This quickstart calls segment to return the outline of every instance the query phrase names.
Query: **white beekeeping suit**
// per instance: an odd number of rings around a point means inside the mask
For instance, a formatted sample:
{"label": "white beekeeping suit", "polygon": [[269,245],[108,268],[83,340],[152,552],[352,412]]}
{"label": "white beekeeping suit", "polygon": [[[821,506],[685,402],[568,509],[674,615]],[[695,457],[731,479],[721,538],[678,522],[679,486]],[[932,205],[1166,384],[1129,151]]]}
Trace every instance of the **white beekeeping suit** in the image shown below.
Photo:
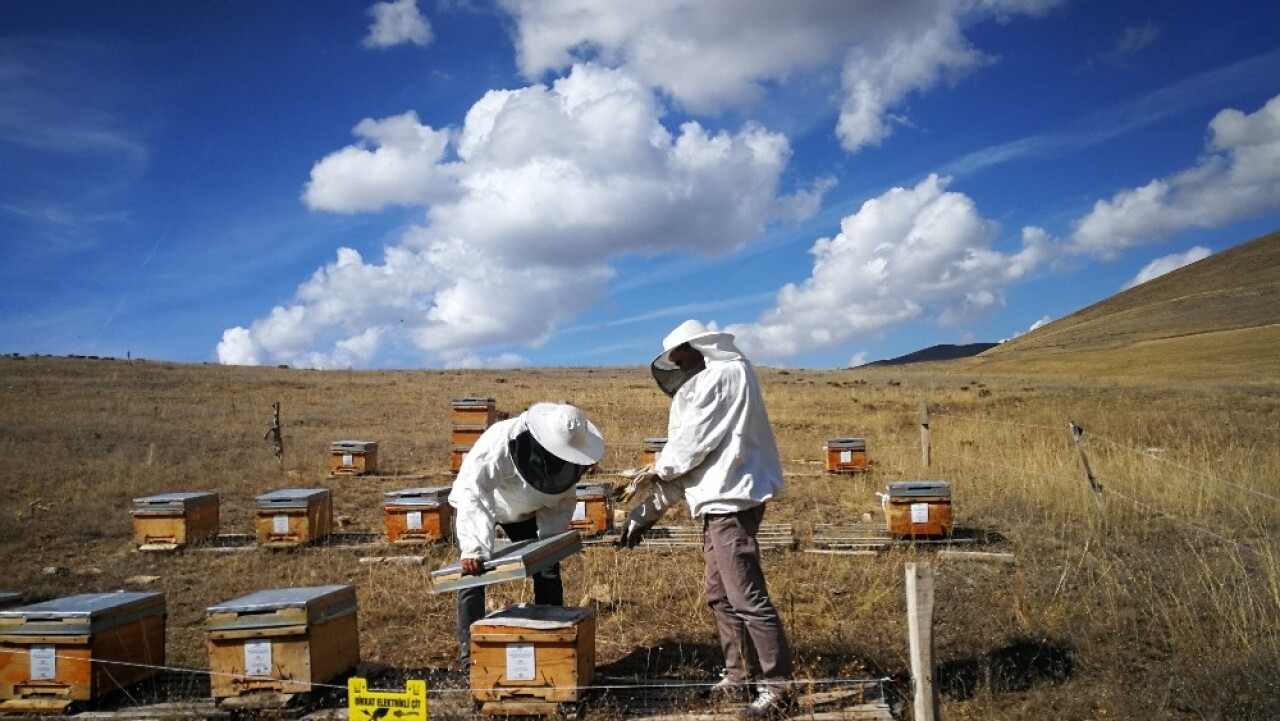
{"label": "white beekeeping suit", "polygon": [[[683,495],[696,519],[707,513],[731,513],[764,503],[779,493],[783,485],[781,462],[755,371],[734,344],[731,334],[718,332],[695,321],[687,321],[663,340],[664,351],[652,363],[653,374],[660,387],[672,397],[667,442],[651,467],[658,480],[652,496],[633,512],[633,517],[650,526]],[[670,361],[669,352],[686,342],[703,356],[706,368],[691,375],[681,371]]]}
{"label": "white beekeeping suit", "polygon": [[[456,510],[456,533],[462,558],[491,558],[493,551],[496,524],[514,522],[536,517],[539,537],[549,537],[567,530],[577,504],[576,483],[583,469],[599,460],[605,444],[598,431],[576,407],[539,402],[516,418],[495,423],[484,432],[463,460],[448,501]],[[559,475],[547,474],[538,456],[520,453],[531,436],[553,455],[568,462]]]}

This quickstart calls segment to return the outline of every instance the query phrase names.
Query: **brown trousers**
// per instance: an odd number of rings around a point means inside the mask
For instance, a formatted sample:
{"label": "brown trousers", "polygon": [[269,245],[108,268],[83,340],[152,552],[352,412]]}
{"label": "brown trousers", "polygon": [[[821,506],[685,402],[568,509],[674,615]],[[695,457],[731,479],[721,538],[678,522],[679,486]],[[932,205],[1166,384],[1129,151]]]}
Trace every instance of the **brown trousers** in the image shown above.
{"label": "brown trousers", "polygon": [[705,586],[707,602],[714,616],[729,678],[739,683],[784,684],[793,678],[793,657],[778,613],[770,599],[762,569],[760,551],[756,538],[764,513],[764,505],[729,514],[705,514],[703,518],[703,547],[705,559]]}

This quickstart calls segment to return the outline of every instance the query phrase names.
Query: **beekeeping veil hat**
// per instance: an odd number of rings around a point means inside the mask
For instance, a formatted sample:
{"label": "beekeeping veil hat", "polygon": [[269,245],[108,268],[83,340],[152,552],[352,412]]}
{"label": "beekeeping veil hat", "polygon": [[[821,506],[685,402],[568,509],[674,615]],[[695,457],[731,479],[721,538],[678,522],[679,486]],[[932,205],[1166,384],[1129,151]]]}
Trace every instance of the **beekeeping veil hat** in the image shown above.
{"label": "beekeeping veil hat", "polygon": [[670,351],[687,342],[707,360],[735,360],[743,357],[733,342],[734,338],[732,334],[718,330],[714,323],[704,324],[696,320],[686,320],[666,336],[663,340],[663,351],[651,362],[651,372],[658,385],[668,396],[672,396],[695,372],[682,371],[670,358]]}
{"label": "beekeeping veil hat", "polygon": [[603,437],[595,425],[590,422],[583,411],[569,404],[535,403],[525,414],[528,428],[537,443],[560,459],[582,466],[589,466],[597,463],[604,454],[605,444]]}

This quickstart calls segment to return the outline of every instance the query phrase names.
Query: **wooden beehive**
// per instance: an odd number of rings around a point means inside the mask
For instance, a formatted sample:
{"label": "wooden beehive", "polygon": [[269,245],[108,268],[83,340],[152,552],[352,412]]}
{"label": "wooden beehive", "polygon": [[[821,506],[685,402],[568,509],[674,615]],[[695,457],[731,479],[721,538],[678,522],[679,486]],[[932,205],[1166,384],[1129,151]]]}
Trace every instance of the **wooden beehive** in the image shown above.
{"label": "wooden beehive", "polygon": [[491,398],[465,397],[452,400],[450,452],[450,471],[456,473],[460,470],[463,460],[479,438],[498,418],[495,399]]}
{"label": "wooden beehive", "polygon": [[120,592],[83,594],[0,611],[0,712],[60,713],[73,701],[88,701],[155,675],[165,664],[166,607],[164,593]]}
{"label": "wooden beehive", "polygon": [[452,400],[451,421],[453,425],[466,425],[487,427],[496,422],[497,418],[496,402],[494,398],[465,397]]}
{"label": "wooden beehive", "polygon": [[576,486],[577,502],[574,514],[570,523],[570,528],[577,530],[585,536],[596,536],[605,534],[613,530],[613,503],[609,487],[602,483],[586,483]]}
{"label": "wooden beehive", "polygon": [[661,452],[667,441],[666,437],[654,437],[643,439],[643,464],[648,465],[655,462],[657,457]]}
{"label": "wooden beehive", "polygon": [[470,450],[472,446],[455,446],[451,446],[450,464],[452,473],[457,473],[460,469],[463,461]]}
{"label": "wooden beehive", "polygon": [[451,434],[451,446],[464,448],[470,450],[489,426],[469,424],[461,425],[456,424],[452,427]]}
{"label": "wooden beehive", "polygon": [[482,713],[495,714],[524,710],[536,712],[539,704],[551,705],[578,702],[595,678],[595,613],[589,608],[525,605],[498,610],[473,624],[471,630],[471,685],[474,700],[482,705]]}
{"label": "wooden beehive", "polygon": [[331,442],[330,451],[330,469],[331,475],[368,475],[375,474],[377,470],[378,444],[372,441],[349,440]]}
{"label": "wooden beehive", "polygon": [[309,692],[314,684],[326,683],[354,669],[359,662],[356,589],[349,585],[324,586],[265,590],[206,608],[205,626],[210,666],[211,696],[220,700],[261,691],[289,694]]}
{"label": "wooden beehive", "polygon": [[384,506],[387,540],[394,544],[424,543],[444,540],[451,537],[454,511],[447,501],[450,487],[427,487],[385,492]]}
{"label": "wooden beehive", "polygon": [[300,546],[325,538],[331,533],[333,523],[332,496],[329,490],[324,488],[284,489],[256,497],[255,520],[255,534],[258,545],[271,548],[282,548]]}
{"label": "wooden beehive", "polygon": [[936,537],[950,535],[953,529],[952,514],[952,497],[950,484],[942,481],[906,481],[889,483],[883,502],[888,530],[893,535],[919,537]]}
{"label": "wooden beehive", "polygon": [[171,550],[217,537],[219,530],[219,496],[215,493],[193,492],[189,493],[168,493],[133,499],[132,518],[134,544],[141,550]]}
{"label": "wooden beehive", "polygon": [[863,472],[867,470],[867,462],[866,441],[862,438],[833,438],[826,441],[824,445],[826,461],[826,471],[830,473],[842,473]]}

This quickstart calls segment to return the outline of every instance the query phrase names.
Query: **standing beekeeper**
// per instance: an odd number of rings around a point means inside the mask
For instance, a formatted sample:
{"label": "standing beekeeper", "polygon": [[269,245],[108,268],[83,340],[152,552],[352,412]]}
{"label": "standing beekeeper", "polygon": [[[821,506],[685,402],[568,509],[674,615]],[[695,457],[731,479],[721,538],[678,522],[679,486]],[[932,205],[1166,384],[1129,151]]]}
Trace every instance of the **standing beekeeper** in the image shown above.
{"label": "standing beekeeper", "polygon": [[730,700],[749,701],[754,683],[758,694],[739,714],[750,719],[784,715],[794,704],[792,652],[777,611],[769,597],[756,538],[766,506],[783,488],[782,466],[754,368],[733,343],[734,336],[689,319],[663,339],[663,351],[650,365],[659,387],[671,398],[667,442],[653,463],[641,470],[652,478],[652,493],[628,515],[619,543],[630,548],[683,496],[695,519],[702,520],[707,604],[712,610],[725,659],[726,674],[711,690],[714,696]]}
{"label": "standing beekeeper", "polygon": [[[456,510],[456,533],[463,575],[478,575],[484,572],[483,563],[493,555],[496,525],[501,525],[510,541],[550,537],[568,530],[577,503],[576,486],[583,473],[603,456],[605,445],[602,435],[581,410],[569,404],[536,403],[518,417],[495,423],[484,432],[464,458],[448,500]],[[457,634],[460,646],[459,657],[463,670],[469,669],[471,625],[485,615],[486,594],[483,585],[459,590],[457,600]],[[558,563],[533,575],[535,604],[563,606],[563,590]]]}

